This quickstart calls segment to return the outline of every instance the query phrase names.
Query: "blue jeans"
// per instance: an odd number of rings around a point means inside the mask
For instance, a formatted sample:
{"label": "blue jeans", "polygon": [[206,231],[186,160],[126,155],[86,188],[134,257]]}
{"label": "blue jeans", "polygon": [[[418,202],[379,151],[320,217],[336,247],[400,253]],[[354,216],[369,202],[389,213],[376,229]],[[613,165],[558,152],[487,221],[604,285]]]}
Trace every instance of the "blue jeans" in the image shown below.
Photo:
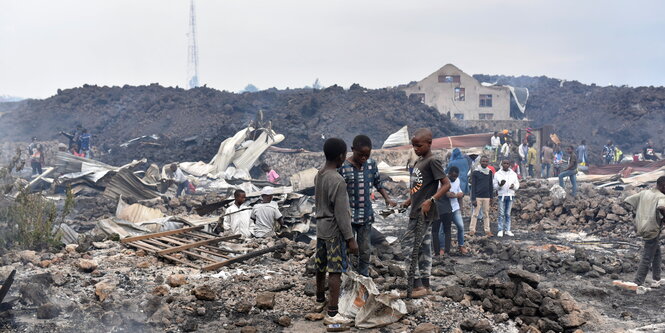
{"label": "blue jeans", "polygon": [[559,185],[563,188],[565,189],[564,184],[564,178],[569,176],[572,187],[572,196],[575,197],[576,195],[577,190],[576,175],[576,170],[568,170],[561,172],[559,175]]}
{"label": "blue jeans", "polygon": [[[464,245],[464,226],[461,212],[461,208],[452,213],[452,221],[455,225],[457,229],[457,239],[459,247]],[[440,243],[444,243],[445,237],[445,228],[441,228],[439,232],[439,239]]]}
{"label": "blue jeans", "polygon": [[189,181],[187,180],[182,183],[177,184],[176,197],[179,197],[182,193],[183,190],[187,190],[187,189],[189,185]]}
{"label": "blue jeans", "polygon": [[358,245],[359,251],[359,255],[352,255],[352,262],[356,263],[355,262],[355,258],[357,257],[357,264],[355,267],[355,271],[359,274],[365,276],[369,276],[369,270],[371,250],[371,239],[370,235],[371,227],[371,223],[367,222],[362,224],[352,223],[352,229]]}
{"label": "blue jeans", "polygon": [[552,165],[549,163],[543,163],[541,169],[541,177],[545,178],[549,178],[551,167]]}
{"label": "blue jeans", "polygon": [[511,218],[510,214],[512,209],[513,201],[512,197],[508,196],[499,197],[499,205],[498,228],[499,231],[511,231]]}

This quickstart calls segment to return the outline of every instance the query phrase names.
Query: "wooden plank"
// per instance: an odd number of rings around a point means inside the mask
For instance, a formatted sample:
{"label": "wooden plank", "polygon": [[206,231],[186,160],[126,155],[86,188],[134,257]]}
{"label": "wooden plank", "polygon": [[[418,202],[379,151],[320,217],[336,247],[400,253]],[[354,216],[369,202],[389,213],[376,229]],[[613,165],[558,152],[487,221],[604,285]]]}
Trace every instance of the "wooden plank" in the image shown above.
{"label": "wooden plank", "polygon": [[[182,264],[191,267],[195,268],[200,269],[201,267],[197,265],[168,255],[164,255],[160,257],[162,257]],[[139,241],[138,242],[134,242],[129,245],[131,245],[136,247],[137,248],[145,250],[151,252],[156,253],[156,252],[152,246]]]}
{"label": "wooden plank", "polygon": [[222,241],[222,238],[218,238],[216,239],[212,239],[194,242],[187,244],[169,248],[156,252],[159,254],[167,254],[175,252],[177,252],[201,246],[206,244],[215,243]]}
{"label": "wooden plank", "polygon": [[197,226],[195,227],[190,227],[179,229],[162,232],[143,235],[131,237],[126,238],[121,240],[121,243],[126,243],[141,240],[164,236],[171,235],[180,234],[185,233],[203,228],[203,226]]}
{"label": "wooden plank", "polygon": [[134,246],[140,248],[141,248],[150,252],[156,253],[157,252],[162,249],[149,244],[142,241],[137,241],[129,244],[130,246]]}
{"label": "wooden plank", "polygon": [[[199,247],[195,248],[195,250],[205,253],[224,258],[229,258],[228,256],[221,253],[219,253],[205,249],[205,247],[209,247],[204,245]],[[167,236],[161,238],[165,238],[170,239],[175,243],[186,244],[177,239]],[[212,247],[210,248],[217,249],[219,248]]]}
{"label": "wooden plank", "polygon": [[185,250],[181,252],[183,253],[203,260],[209,261],[215,263],[220,262],[219,260],[215,259],[199,254],[189,251]]}
{"label": "wooden plank", "polygon": [[243,255],[221,262],[205,266],[201,269],[204,271],[216,270],[217,269],[231,264],[244,261],[261,255],[275,251],[286,246],[283,242],[282,244],[260,250]]}

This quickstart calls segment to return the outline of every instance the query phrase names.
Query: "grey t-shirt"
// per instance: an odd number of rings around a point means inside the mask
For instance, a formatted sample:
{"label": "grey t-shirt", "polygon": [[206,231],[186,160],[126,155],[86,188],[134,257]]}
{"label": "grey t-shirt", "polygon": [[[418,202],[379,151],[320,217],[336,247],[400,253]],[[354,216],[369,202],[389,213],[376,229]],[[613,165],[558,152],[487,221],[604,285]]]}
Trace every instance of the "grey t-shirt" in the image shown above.
{"label": "grey t-shirt", "polygon": [[[417,162],[410,177],[411,189],[411,207],[410,218],[417,218],[421,212],[421,206],[424,201],[428,200],[437,192],[440,179],[446,178],[441,162],[433,156],[425,158],[420,158]],[[437,205],[433,204],[425,220],[433,220],[438,218]]]}
{"label": "grey t-shirt", "polygon": [[254,224],[252,228],[252,234],[256,237],[270,237],[275,236],[274,226],[274,222],[283,216],[282,215],[278,207],[277,203],[273,202],[268,203],[259,203],[254,206],[250,216],[250,219],[254,220]]}
{"label": "grey t-shirt", "polygon": [[346,188],[346,183],[343,177],[335,169],[319,171],[315,177],[315,193],[316,229],[317,238],[324,239],[331,239],[341,235],[345,241],[353,237],[349,200]]}

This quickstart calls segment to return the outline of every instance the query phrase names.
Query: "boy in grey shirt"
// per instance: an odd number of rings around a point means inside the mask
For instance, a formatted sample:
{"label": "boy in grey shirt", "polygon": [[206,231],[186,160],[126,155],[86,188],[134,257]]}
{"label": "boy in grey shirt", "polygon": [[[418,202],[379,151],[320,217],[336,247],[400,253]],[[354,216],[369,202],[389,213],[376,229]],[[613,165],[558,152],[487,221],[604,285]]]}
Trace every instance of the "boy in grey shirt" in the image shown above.
{"label": "boy in grey shirt", "polygon": [[325,141],[323,149],[327,160],[325,166],[319,170],[315,178],[315,205],[317,230],[316,255],[315,260],[317,268],[316,279],[317,292],[316,301],[320,304],[324,304],[326,300],[325,296],[326,272],[329,276],[329,283],[330,299],[327,309],[327,314],[324,320],[324,324],[351,324],[353,320],[345,317],[338,313],[338,302],[340,294],[341,274],[347,270],[347,260],[346,253],[347,249],[354,254],[358,254],[358,246],[352,232],[349,200],[344,179],[337,171],[346,158],[347,146],[342,139],[332,138]]}

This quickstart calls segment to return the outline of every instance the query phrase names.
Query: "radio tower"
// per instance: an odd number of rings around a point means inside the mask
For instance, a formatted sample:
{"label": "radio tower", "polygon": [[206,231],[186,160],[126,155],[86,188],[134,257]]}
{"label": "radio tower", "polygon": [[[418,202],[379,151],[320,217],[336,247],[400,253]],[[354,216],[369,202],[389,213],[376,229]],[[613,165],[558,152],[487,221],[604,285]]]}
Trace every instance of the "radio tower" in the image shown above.
{"label": "radio tower", "polygon": [[198,52],[196,38],[196,22],[194,0],[190,0],[190,16],[188,38],[188,66],[187,70],[188,80],[188,86],[191,90],[191,88],[195,88],[199,86],[198,71]]}

